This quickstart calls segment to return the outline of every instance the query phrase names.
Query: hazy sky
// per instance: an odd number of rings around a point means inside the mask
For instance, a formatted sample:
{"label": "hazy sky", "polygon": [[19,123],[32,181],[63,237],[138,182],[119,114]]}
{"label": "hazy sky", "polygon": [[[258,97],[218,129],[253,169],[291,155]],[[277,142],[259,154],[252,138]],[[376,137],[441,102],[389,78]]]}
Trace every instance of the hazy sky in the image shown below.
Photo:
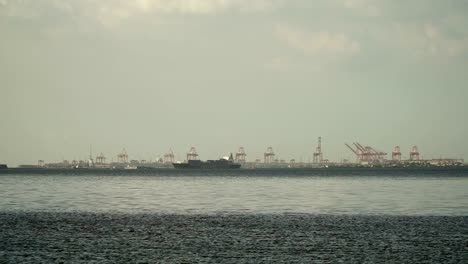
{"label": "hazy sky", "polygon": [[211,0],[0,0],[0,162],[12,165],[35,163],[40,159],[51,161],[82,159],[87,157],[91,143],[95,154],[102,151],[110,160],[125,147],[132,159],[155,159],[171,148],[181,160],[191,146],[196,146],[201,159],[219,158],[244,145],[250,160],[261,158],[267,147],[272,146],[280,158],[307,161],[311,156],[318,136],[322,136],[325,157],[334,160],[353,157],[343,143],[357,141],[391,153],[394,145],[400,145],[405,157],[413,145],[418,145],[424,158],[444,156],[468,158],[468,84],[468,0],[454,0]]}

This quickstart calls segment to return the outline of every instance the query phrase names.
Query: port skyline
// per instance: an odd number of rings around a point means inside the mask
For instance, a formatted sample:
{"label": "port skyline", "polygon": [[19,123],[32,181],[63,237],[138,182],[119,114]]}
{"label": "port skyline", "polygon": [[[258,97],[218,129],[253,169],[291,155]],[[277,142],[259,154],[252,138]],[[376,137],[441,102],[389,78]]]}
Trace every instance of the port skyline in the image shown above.
{"label": "port skyline", "polygon": [[204,157],[199,155],[196,147],[192,147],[182,155],[175,152],[170,148],[165,153],[158,155],[153,155],[146,158],[134,158],[142,156],[137,154],[133,156],[124,147],[118,154],[112,155],[106,155],[102,152],[93,153],[93,146],[90,147],[88,156],[80,159],[70,159],[62,158],[61,160],[49,161],[42,159],[38,159],[37,164],[19,164],[18,167],[67,167],[88,164],[109,166],[121,164],[140,166],[151,164],[169,164],[173,162],[185,162],[192,159],[211,160],[228,157],[231,153],[235,158],[236,162],[251,164],[265,164],[265,166],[276,164],[294,164],[304,166],[341,165],[352,164],[356,165],[397,164],[420,163],[424,162],[428,164],[465,164],[464,158],[453,156],[446,156],[428,157],[419,152],[418,146],[413,146],[406,154],[401,146],[395,146],[391,152],[386,152],[367,145],[362,145],[358,142],[351,143],[352,147],[347,143],[343,144],[355,155],[351,158],[344,158],[340,160],[335,160],[331,159],[323,152],[322,143],[322,137],[318,137],[316,144],[309,156],[303,157],[284,157],[277,153],[272,146],[267,147],[263,155],[251,157],[246,151],[246,147],[240,146],[237,150],[228,152],[217,157]]}

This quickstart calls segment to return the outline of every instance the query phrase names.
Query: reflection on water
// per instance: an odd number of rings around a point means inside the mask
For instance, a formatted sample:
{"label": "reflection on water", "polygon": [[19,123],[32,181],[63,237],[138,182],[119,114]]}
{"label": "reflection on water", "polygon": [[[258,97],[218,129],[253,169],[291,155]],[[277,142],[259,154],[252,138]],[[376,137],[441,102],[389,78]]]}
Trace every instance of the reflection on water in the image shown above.
{"label": "reflection on water", "polygon": [[347,214],[435,215],[468,215],[468,177],[385,177],[296,177],[292,178],[270,177],[199,176],[195,177],[159,176],[68,176],[58,175],[44,176],[4,175],[0,178],[0,211],[78,211],[101,212],[115,211],[126,212],[147,212],[189,214],[197,213],[278,213]]}

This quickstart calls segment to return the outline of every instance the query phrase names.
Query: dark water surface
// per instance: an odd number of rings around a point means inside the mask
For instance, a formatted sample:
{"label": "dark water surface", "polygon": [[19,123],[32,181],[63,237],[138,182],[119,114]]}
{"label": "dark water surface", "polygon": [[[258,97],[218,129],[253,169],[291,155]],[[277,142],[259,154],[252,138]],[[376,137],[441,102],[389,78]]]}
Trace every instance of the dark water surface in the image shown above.
{"label": "dark water surface", "polygon": [[27,262],[46,263],[62,262],[131,263],[149,263],[160,262],[183,263],[203,262],[220,263],[279,263],[465,263],[468,259],[468,217],[375,216],[297,215],[270,215],[266,214],[230,215],[194,215],[61,213],[46,212],[34,213],[17,213],[0,213],[1,238],[0,243],[0,262],[21,263]]}
{"label": "dark water surface", "polygon": [[115,172],[111,173],[1,173],[0,181],[0,263],[108,262],[113,263],[183,262],[244,263],[268,262],[325,263],[334,262],[353,263],[468,263],[468,174],[464,172],[432,172],[428,173],[394,172],[360,174],[318,174],[301,172],[297,174],[282,175],[278,172],[261,174],[203,173],[172,172],[168,174]]}

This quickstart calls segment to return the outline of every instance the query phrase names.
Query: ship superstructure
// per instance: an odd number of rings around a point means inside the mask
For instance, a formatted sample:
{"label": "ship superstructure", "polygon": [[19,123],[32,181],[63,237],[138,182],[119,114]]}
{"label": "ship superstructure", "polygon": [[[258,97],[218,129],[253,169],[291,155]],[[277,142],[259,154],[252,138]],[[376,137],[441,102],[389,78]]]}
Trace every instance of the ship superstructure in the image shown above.
{"label": "ship superstructure", "polygon": [[235,163],[232,152],[229,157],[222,158],[218,160],[212,160],[202,161],[198,159],[198,155],[193,147],[192,147],[190,151],[187,155],[187,162],[176,162],[172,163],[175,169],[238,169],[241,167],[241,163]]}

